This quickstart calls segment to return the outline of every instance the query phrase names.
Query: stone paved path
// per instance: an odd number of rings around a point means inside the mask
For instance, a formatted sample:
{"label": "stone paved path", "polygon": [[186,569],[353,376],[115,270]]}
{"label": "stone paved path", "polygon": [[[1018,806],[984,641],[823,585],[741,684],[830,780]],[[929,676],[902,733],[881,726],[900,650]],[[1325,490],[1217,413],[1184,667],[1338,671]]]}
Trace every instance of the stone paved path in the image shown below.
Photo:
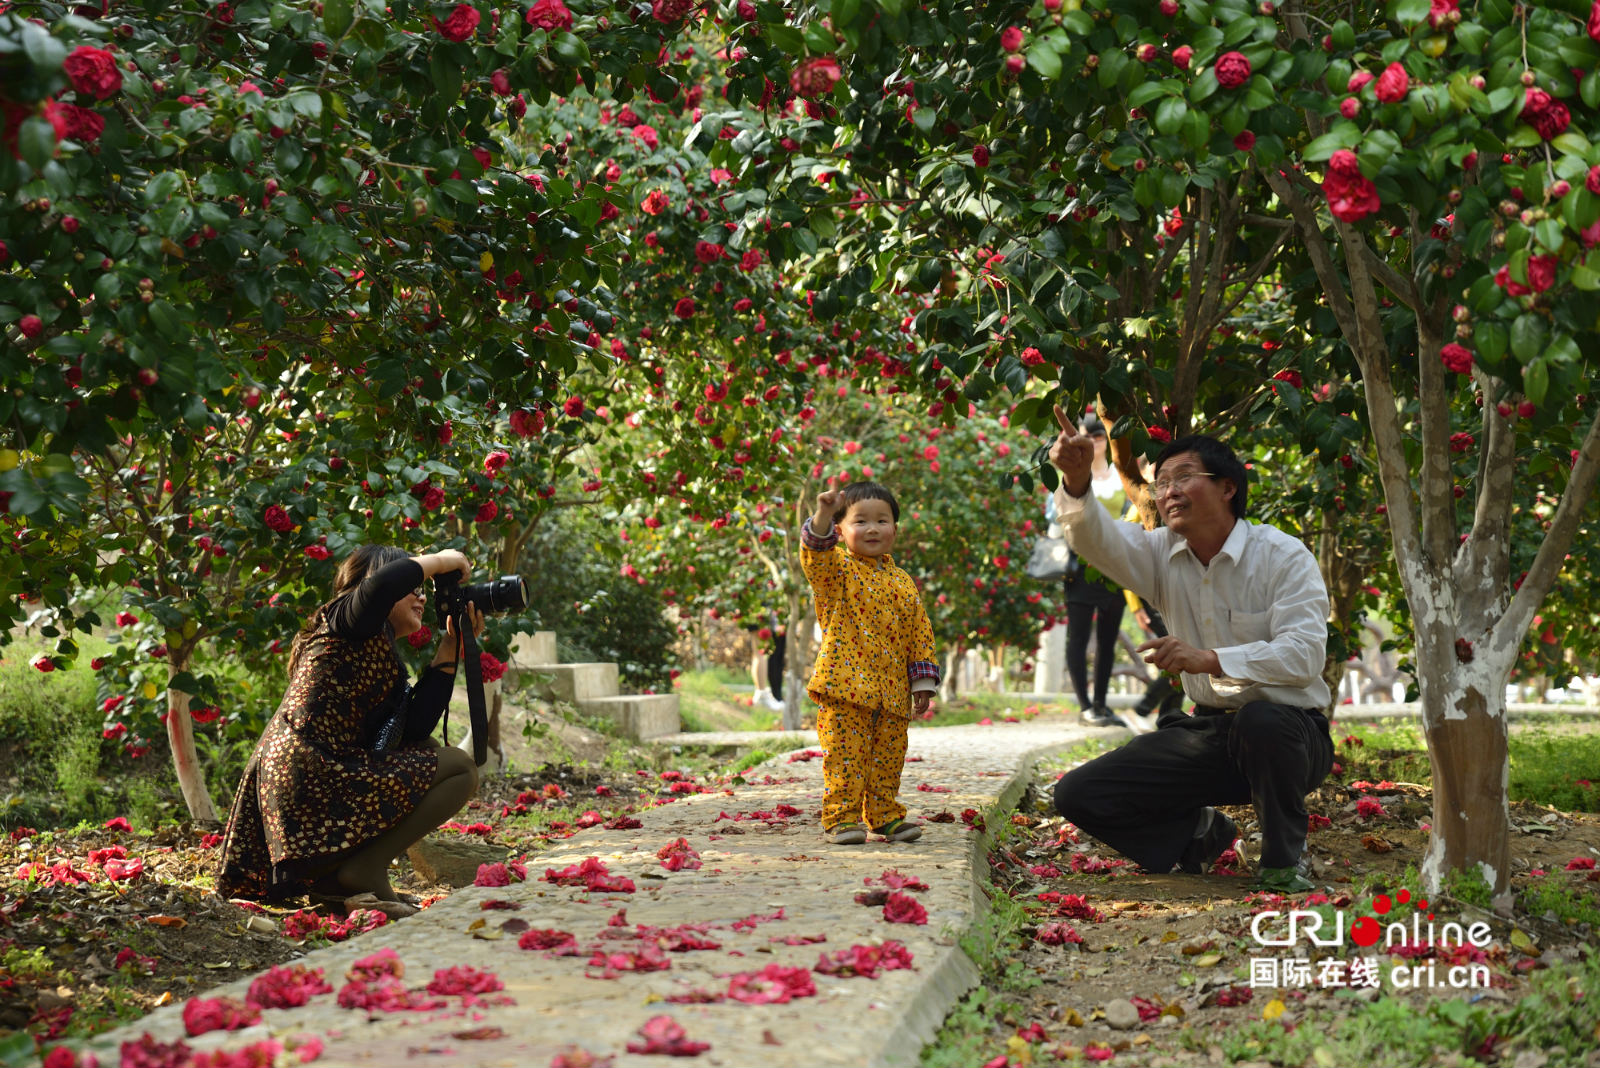
{"label": "stone paved path", "polygon": [[[975,878],[984,861],[980,835],[960,822],[961,811],[1014,805],[1036,760],[1090,733],[1066,725],[1009,724],[913,730],[901,795],[916,817],[951,811],[955,822],[929,824],[921,841],[902,845],[831,846],[820,835],[821,762],[785,755],[745,773],[751,783],[731,791],[695,795],[637,814],[638,830],[589,830],[530,860],[529,881],[502,888],[467,887],[418,915],[359,938],[310,953],[299,964],[322,969],[337,992],[352,962],[389,946],[402,958],[407,986],[420,990],[438,970],[460,964],[495,972],[505,989],[470,1008],[457,996],[431,1011],[373,1012],[338,1007],[335,993],[316,997],[304,1008],[267,1011],[256,1027],[187,1039],[196,1049],[235,1048],[261,1038],[313,1034],[325,1043],[319,1065],[545,1065],[571,1045],[626,1065],[890,1065],[914,1063],[956,1000],[977,981],[977,971],[957,943],[983,907]],[[867,979],[810,973],[817,994],[781,1004],[667,1003],[663,999],[692,991],[727,992],[733,973],[758,971],[770,963],[808,969],[826,952],[894,938],[912,951],[914,967]],[[630,935],[635,925],[668,926],[709,923],[702,936],[720,944],[718,949],[666,953],[669,969],[598,978],[587,949],[637,950],[642,943]],[[928,884],[914,895],[927,909],[927,925],[888,923],[883,908],[858,906],[853,897],[891,868]],[[711,1044],[697,1059],[627,1053],[640,1025],[661,1012],[670,1014],[692,1040]],[[540,880],[545,870],[575,864],[593,856],[637,885],[637,893],[593,893]],[[147,1031],[162,1042],[184,1037],[180,1006],[174,1004],[92,1043],[104,1063],[116,1064],[118,1045]],[[512,919],[572,933],[586,952],[572,957],[519,949],[517,934],[500,934],[500,925]],[[655,853],[680,835],[702,856],[702,869],[668,872]],[[774,809],[783,803],[803,810],[788,820],[719,819]],[[516,912],[481,908],[490,898],[521,903]],[[244,997],[248,980],[211,993]],[[624,909],[626,926],[607,924]]]}

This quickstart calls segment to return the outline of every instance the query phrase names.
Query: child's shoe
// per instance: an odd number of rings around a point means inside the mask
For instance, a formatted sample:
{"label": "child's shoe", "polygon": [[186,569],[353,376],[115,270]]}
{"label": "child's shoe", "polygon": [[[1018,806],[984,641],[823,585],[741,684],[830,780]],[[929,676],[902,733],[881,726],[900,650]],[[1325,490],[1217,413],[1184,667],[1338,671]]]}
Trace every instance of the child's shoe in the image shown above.
{"label": "child's shoe", "polygon": [[866,827],[854,822],[839,824],[827,832],[828,840],[831,844],[844,845],[856,845],[865,844],[867,837]]}
{"label": "child's shoe", "polygon": [[897,819],[880,827],[873,829],[874,833],[884,836],[891,842],[910,842],[920,838],[923,832],[920,825],[910,823],[903,819]]}

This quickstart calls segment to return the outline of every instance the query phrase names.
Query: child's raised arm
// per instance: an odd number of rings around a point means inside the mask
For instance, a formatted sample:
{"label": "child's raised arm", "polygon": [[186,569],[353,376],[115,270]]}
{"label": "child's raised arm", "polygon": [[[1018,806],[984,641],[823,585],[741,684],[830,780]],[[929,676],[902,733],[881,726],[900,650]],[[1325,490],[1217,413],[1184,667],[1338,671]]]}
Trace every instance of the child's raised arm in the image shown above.
{"label": "child's raised arm", "polygon": [[832,490],[819,493],[811,524],[812,533],[820,537],[825,537],[831,532],[833,525],[833,518],[842,494],[842,490]]}

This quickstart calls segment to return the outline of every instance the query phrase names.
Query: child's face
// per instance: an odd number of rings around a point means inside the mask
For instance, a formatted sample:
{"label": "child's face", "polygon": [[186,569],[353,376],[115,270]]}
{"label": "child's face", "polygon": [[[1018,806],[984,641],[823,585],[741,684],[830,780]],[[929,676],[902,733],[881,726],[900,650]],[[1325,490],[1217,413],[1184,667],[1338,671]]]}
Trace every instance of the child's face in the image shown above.
{"label": "child's face", "polygon": [[894,543],[897,527],[888,501],[869,499],[852,504],[840,525],[841,538],[851,552],[868,557],[878,557],[889,553]]}

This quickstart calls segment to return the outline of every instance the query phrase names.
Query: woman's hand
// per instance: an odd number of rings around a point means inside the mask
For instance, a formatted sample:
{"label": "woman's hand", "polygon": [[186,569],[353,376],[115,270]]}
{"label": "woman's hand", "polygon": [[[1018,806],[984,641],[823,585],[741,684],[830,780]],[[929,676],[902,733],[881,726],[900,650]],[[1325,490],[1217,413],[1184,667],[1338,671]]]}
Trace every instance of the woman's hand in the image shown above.
{"label": "woman's hand", "polygon": [[415,558],[424,571],[425,578],[431,578],[454,571],[461,571],[460,581],[465,582],[470,576],[471,566],[466,556],[458,550],[448,549]]}
{"label": "woman's hand", "polygon": [[[454,616],[446,618],[446,634],[441,638],[438,649],[432,661],[432,665],[446,665],[453,666],[459,658],[459,641],[455,627],[456,621]],[[466,606],[465,611],[476,639],[481,639],[485,628],[485,617],[476,605],[469,602]]]}

